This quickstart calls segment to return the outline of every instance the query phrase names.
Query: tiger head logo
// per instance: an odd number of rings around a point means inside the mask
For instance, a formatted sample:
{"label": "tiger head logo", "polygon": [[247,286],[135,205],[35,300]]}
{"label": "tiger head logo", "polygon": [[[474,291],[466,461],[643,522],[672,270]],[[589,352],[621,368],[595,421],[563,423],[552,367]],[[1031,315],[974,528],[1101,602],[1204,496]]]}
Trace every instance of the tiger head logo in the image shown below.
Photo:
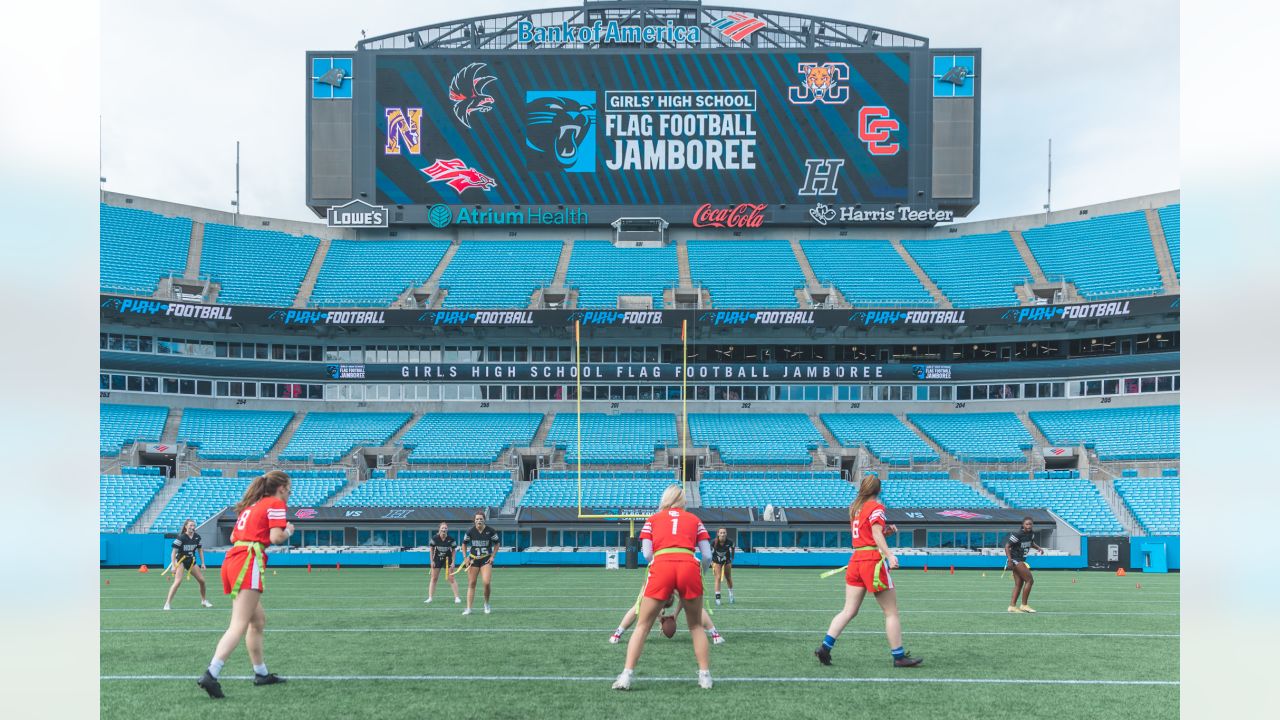
{"label": "tiger head logo", "polygon": [[571,98],[550,96],[534,98],[526,104],[526,145],[539,156],[551,159],[562,168],[568,168],[577,162],[579,150],[591,134],[595,109],[592,105],[585,105]]}
{"label": "tiger head logo", "polygon": [[836,88],[836,80],[829,65],[818,65],[809,69],[805,76],[804,85],[814,97],[820,100]]}

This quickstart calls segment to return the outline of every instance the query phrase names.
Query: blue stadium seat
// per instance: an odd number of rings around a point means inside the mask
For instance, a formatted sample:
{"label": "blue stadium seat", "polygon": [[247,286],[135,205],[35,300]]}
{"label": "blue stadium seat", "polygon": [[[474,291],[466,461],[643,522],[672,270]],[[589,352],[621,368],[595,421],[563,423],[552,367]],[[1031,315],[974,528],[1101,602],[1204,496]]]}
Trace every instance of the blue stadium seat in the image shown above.
{"label": "blue stadium seat", "polygon": [[[654,461],[655,449],[665,446],[675,446],[679,443],[674,414],[636,414],[608,415],[597,413],[582,413],[582,463],[637,464],[648,464]],[[559,413],[554,419],[546,441],[547,445],[564,449],[566,462],[577,463],[578,417],[576,413]]]}
{"label": "blue stadium seat", "polygon": [[408,460],[410,464],[433,463],[491,463],[497,461],[503,449],[514,446],[527,447],[532,443],[543,416],[537,413],[427,413],[405,433],[400,442],[403,446],[412,450]]}
{"label": "blue stadium seat", "polygon": [[157,291],[159,279],[172,275],[183,276],[187,264],[193,224],[191,219],[183,217],[167,217],[147,211],[100,204],[100,284],[102,292],[142,295],[152,295]]}
{"label": "blue stadium seat", "polygon": [[908,419],[930,438],[947,452],[963,461],[996,463],[1019,462],[1026,460],[1025,451],[1035,444],[1030,433],[1015,413],[966,413],[962,414],[909,414]]}
{"label": "blue stadium seat", "polygon": [[992,508],[1000,506],[966,483],[951,479],[946,472],[936,473],[890,472],[882,484],[881,499],[887,506],[901,508]]}
{"label": "blue stadium seat", "polygon": [[679,275],[677,252],[674,244],[658,248],[617,248],[611,241],[575,241],[565,281],[566,287],[578,288],[577,308],[617,308],[618,295],[647,295],[653,298],[653,308],[663,308],[663,289],[678,287]]}
{"label": "blue stadium seat", "polygon": [[894,415],[886,413],[869,413],[865,414],[822,414],[820,418],[843,448],[853,448],[864,446],[884,463],[891,465],[906,465],[912,462],[936,462],[940,459],[937,453],[910,428]]}
{"label": "blue stadium seat", "polygon": [[446,308],[528,308],[535,290],[552,284],[564,244],[559,241],[472,241],[461,243],[439,280],[440,287],[449,290],[442,305]]}
{"label": "blue stadium seat", "polygon": [[[662,494],[668,486],[679,483],[673,472],[623,471],[593,471],[582,473],[582,505],[587,508],[642,511],[656,510]],[[521,500],[520,507],[576,507],[578,503],[578,479],[576,471],[544,471],[539,472]]]}
{"label": "blue stadium seat", "polygon": [[1020,305],[1019,299],[1013,288],[1031,279],[1032,275],[1020,255],[1010,234],[1006,232],[965,236],[934,240],[903,240],[902,244],[944,295],[958,308],[1005,307]]}
{"label": "blue stadium seat", "polygon": [[[250,478],[230,478],[194,476],[186,479],[152,524],[150,532],[176,532],[187,518],[195,520],[199,524],[235,505],[242,497],[251,482]],[[293,477],[290,484],[291,488],[288,507],[320,506],[344,486],[346,480],[336,477],[316,478],[312,479]]]}
{"label": "blue stadium seat", "polygon": [[1135,477],[1118,480],[1114,483],[1116,492],[1139,523],[1151,535],[1180,535],[1180,480],[1176,477],[1165,476],[1157,478]]}
{"label": "blue stadium seat", "polygon": [[218,303],[286,307],[292,304],[314,257],[320,241],[314,236],[296,236],[276,231],[248,229],[232,226],[211,223],[205,224],[201,260],[201,273],[220,283]]}
{"label": "blue stadium seat", "polygon": [[399,240],[332,240],[308,304],[317,307],[387,307],[408,288],[421,286],[433,273],[449,247],[449,241]]}
{"label": "blue stadium seat", "polygon": [[1065,446],[1083,444],[1094,449],[1100,461],[1175,459],[1179,457],[1180,407],[1173,406],[1063,411],[1038,411],[1029,413],[1031,419],[1052,444]]}
{"label": "blue stadium seat", "polygon": [[838,471],[819,471],[813,472],[779,471],[750,472],[734,471],[707,471],[702,474],[699,486],[702,506],[712,508],[739,508],[750,507],[760,509],[769,504],[785,508],[814,508],[847,507],[856,497],[856,486],[842,479]]}
{"label": "blue stadium seat", "polygon": [[803,414],[762,414],[744,415],[691,413],[688,417],[692,442],[696,446],[709,446],[718,451],[725,464],[791,464],[806,465],[812,462],[811,450],[828,446],[808,416]]}
{"label": "blue stadium seat", "polygon": [[796,308],[800,306],[794,290],[807,286],[806,279],[789,242],[778,240],[754,240],[750,241],[690,241],[687,245],[692,282],[710,290],[712,306],[716,308]]}
{"label": "blue stadium seat", "polygon": [[381,477],[369,479],[335,504],[339,507],[465,507],[478,508],[503,505],[513,486],[511,472],[482,470],[468,471],[415,471],[403,470],[395,478]]}
{"label": "blue stadium seat", "polygon": [[109,404],[104,403],[100,405],[100,454],[105,457],[119,454],[124,446],[136,441],[147,442],[155,442],[160,440],[169,412],[167,407],[153,406]]}
{"label": "blue stadium seat", "polygon": [[824,285],[834,284],[849,304],[871,306],[935,307],[936,301],[888,240],[807,240],[800,244],[818,281]]}
{"label": "blue stadium seat", "polygon": [[164,478],[153,474],[101,475],[99,489],[100,533],[121,533],[136,521],[164,484]]}
{"label": "blue stadium seat", "polygon": [[217,410],[213,409],[187,408],[183,412],[178,431],[178,439],[198,448],[200,457],[211,460],[257,460],[262,458],[277,440],[294,414],[290,411]]}
{"label": "blue stadium seat", "polygon": [[1079,479],[1036,480],[1028,479],[997,479],[988,477],[988,473],[980,474],[984,487],[1013,508],[1024,509],[1047,508],[1084,535],[1115,535],[1123,533],[1123,528],[1095,485],[1087,480]]}
{"label": "blue stadium seat", "polygon": [[1163,286],[1145,213],[1136,211],[1075,222],[1055,224],[1023,231],[1022,235],[1045,275],[1051,281],[1061,277],[1073,283],[1083,297],[1092,300],[1159,293]]}
{"label": "blue stadium seat", "polygon": [[1157,212],[1170,254],[1172,263],[1176,273],[1180,278],[1180,204],[1174,204],[1158,209]]}
{"label": "blue stadium seat", "polygon": [[381,447],[413,416],[409,413],[310,412],[303,420],[280,455],[280,460],[297,461],[310,461],[317,464],[330,464],[336,462],[358,446]]}

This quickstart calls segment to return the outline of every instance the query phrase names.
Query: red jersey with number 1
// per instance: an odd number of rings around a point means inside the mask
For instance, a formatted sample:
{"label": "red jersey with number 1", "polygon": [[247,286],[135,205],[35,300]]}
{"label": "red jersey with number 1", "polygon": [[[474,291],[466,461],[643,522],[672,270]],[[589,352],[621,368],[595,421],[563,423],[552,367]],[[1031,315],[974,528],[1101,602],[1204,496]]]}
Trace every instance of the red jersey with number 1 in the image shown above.
{"label": "red jersey with number 1", "polygon": [[851,522],[852,536],[852,544],[854,548],[865,547],[873,547],[869,550],[854,550],[853,559],[858,561],[865,560],[880,560],[879,549],[874,548],[875,542],[872,532],[872,525],[879,525],[883,528],[886,524],[886,507],[878,501],[868,501],[861,506],[856,519]]}
{"label": "red jersey with number 1", "polygon": [[270,529],[274,527],[285,528],[287,524],[285,502],[276,497],[266,497],[255,503],[241,513],[233,530],[230,538],[233,543],[239,541],[259,542],[265,546],[271,544]]}
{"label": "red jersey with number 1", "polygon": [[[669,548],[683,548],[693,551],[701,540],[710,541],[710,535],[699,518],[683,510],[672,508],[654,514],[646,520],[639,536],[641,540],[648,539],[652,541],[655,554],[661,550]],[[690,562],[697,562],[693,555],[681,553],[671,553],[659,557],[655,556],[655,560],[686,560]]]}

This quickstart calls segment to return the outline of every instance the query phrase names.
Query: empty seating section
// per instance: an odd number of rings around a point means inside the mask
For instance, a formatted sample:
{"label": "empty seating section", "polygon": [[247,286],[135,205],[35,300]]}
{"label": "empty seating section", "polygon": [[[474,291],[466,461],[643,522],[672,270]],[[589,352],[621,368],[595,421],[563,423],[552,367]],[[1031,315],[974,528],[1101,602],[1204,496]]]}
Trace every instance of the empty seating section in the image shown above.
{"label": "empty seating section", "polygon": [[283,307],[291,305],[310,266],[320,242],[316,237],[289,235],[279,231],[255,230],[211,223],[205,225],[201,258],[201,274],[221,284],[217,300],[222,303]]}
{"label": "empty seating section", "polygon": [[478,508],[502,505],[513,487],[511,471],[400,471],[397,478],[371,478],[334,504],[339,507],[457,507]]}
{"label": "empty seating section", "polygon": [[712,306],[716,308],[797,308],[799,304],[794,289],[806,287],[806,278],[788,241],[763,240],[759,241],[689,241],[687,247],[692,282],[710,290]]}
{"label": "empty seating section", "polygon": [[1029,479],[994,479],[982,472],[982,482],[989,491],[1013,508],[1047,508],[1084,535],[1110,535],[1123,533],[1123,528],[1094,484],[1082,479],[1033,480]]}
{"label": "empty seating section", "polygon": [[1025,450],[1031,448],[1034,443],[1031,434],[1014,413],[972,413],[968,414],[909,414],[908,419],[930,438],[947,452],[965,462],[987,462],[991,463],[1020,462],[1026,459]]}
{"label": "empty seating section", "polygon": [[445,414],[426,414],[405,433],[400,442],[403,446],[413,449],[408,460],[410,464],[431,463],[495,463],[504,448],[515,446],[527,447],[531,444],[543,416],[537,413],[449,413]]}
{"label": "empty seating section", "polygon": [[197,447],[200,457],[211,460],[256,460],[262,458],[278,439],[293,415],[291,411],[250,411],[189,408],[184,410],[178,431],[178,440]]}
{"label": "empty seating section", "polygon": [[448,248],[450,242],[407,240],[373,241],[332,240],[309,300],[310,305],[318,307],[350,306],[383,307],[390,305],[404,290],[422,285],[432,275]]}
{"label": "empty seating section", "polygon": [[340,490],[346,483],[345,475],[338,477],[323,477],[307,478],[291,472],[291,489],[288,504],[291,507],[320,506]]}
{"label": "empty seating section", "polygon": [[1156,406],[1157,407],[1064,411],[1042,411],[1029,413],[1031,419],[1052,444],[1065,446],[1083,444],[1094,449],[1100,461],[1172,459],[1179,458],[1180,406]]}
{"label": "empty seating section", "polygon": [[[200,524],[216,514],[233,506],[241,499],[252,480],[246,477],[229,478],[201,476],[188,477],[151,525],[151,532],[177,532],[182,522],[189,518]],[[320,506],[345,485],[345,479],[338,477],[317,477],[313,478],[293,477],[291,481],[291,489],[288,507]]]}
{"label": "empty seating section", "polygon": [[1160,292],[1163,286],[1145,214],[1138,211],[1074,222],[1055,224],[1023,231],[1022,235],[1045,275],[1051,281],[1062,278],[1074,283],[1082,296],[1093,300]]}
{"label": "empty seating section", "polygon": [[440,287],[448,290],[442,306],[448,308],[524,308],[529,307],[534,290],[552,285],[564,243],[557,241],[474,241],[461,244],[440,278]]}
{"label": "empty seating section", "polygon": [[891,465],[906,465],[912,462],[938,462],[939,456],[927,443],[897,417],[887,413],[874,414],[822,414],[821,419],[842,447],[853,448],[864,446],[884,463]]}
{"label": "empty seating section", "polygon": [[1161,208],[1157,211],[1161,226],[1175,271],[1180,278],[1180,203]]}
{"label": "empty seating section", "polygon": [[1136,519],[1148,533],[1155,535],[1180,535],[1180,481],[1177,477],[1143,478],[1139,477],[1116,480],[1114,484],[1116,492]]}
{"label": "empty seating section", "polygon": [[107,533],[118,533],[123,532],[134,523],[164,484],[164,478],[153,474],[125,474],[123,475],[101,475],[99,488],[100,532]]}
{"label": "empty seating section", "polygon": [[619,295],[647,295],[653,298],[653,308],[662,308],[663,289],[676,287],[680,281],[676,245],[657,248],[618,248],[608,241],[577,241],[574,245],[565,281],[566,286],[579,289],[577,308],[617,308]]}
{"label": "empty seating section", "polygon": [[1015,306],[1020,302],[1013,288],[1031,279],[1031,273],[1022,259],[1009,232],[992,233],[937,240],[903,240],[903,246],[955,307],[964,308]]}
{"label": "empty seating section", "polygon": [[826,442],[806,414],[768,414],[746,415],[711,414],[688,414],[689,429],[693,446],[709,446],[718,451],[725,464],[794,464],[807,465],[812,461],[811,450],[826,446]]}
{"label": "empty seating section", "polygon": [[[581,419],[582,463],[645,464],[653,462],[655,448],[678,445],[675,416],[670,414],[640,414],[608,415],[597,413],[583,413]],[[546,440],[547,445],[564,449],[566,462],[577,463],[578,417],[576,413],[560,413],[555,417]]]}
{"label": "empty seating section", "polygon": [[378,447],[385,445],[392,435],[411,418],[411,413],[339,413],[311,412],[305,417],[284,449],[279,456],[281,460],[298,461],[310,461],[319,464],[334,463],[358,446]]}
{"label": "empty seating section", "polygon": [[936,301],[888,240],[809,240],[800,243],[818,282],[824,285],[834,284],[849,303],[855,305],[933,307]]}
{"label": "empty seating section", "polygon": [[799,472],[785,471],[747,472],[707,471],[702,474],[699,486],[702,506],[715,508],[732,507],[738,508],[751,507],[759,509],[769,504],[785,508],[819,508],[848,506],[856,496],[856,487],[842,479],[837,471]]}
{"label": "empty seating section", "polygon": [[100,454],[105,457],[119,454],[124,446],[136,441],[156,442],[160,440],[169,412],[167,407],[151,406],[108,404],[100,404]]}
{"label": "empty seating section", "polygon": [[147,211],[100,204],[100,285],[103,292],[150,295],[156,292],[159,280],[171,274],[183,276],[187,264],[193,224],[191,219],[183,217],[167,217]]}
{"label": "empty seating section", "polygon": [[961,481],[950,479],[946,473],[890,473],[882,483],[881,499],[888,507],[905,508],[991,508],[999,506],[973,487]]}
{"label": "empty seating section", "polygon": [[[585,508],[648,511],[657,508],[665,488],[679,482],[672,472],[593,471],[583,473],[582,486],[582,503]],[[540,471],[527,490],[520,503],[521,507],[576,507],[578,503],[578,481],[576,471],[545,471]]]}

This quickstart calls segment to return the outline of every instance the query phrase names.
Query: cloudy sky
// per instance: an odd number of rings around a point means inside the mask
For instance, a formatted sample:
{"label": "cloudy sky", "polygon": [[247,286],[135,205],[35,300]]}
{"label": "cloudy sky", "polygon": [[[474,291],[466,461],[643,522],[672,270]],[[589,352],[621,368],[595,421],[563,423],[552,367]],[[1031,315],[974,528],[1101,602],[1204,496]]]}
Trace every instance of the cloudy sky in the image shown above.
{"label": "cloudy sky", "polygon": [[[491,13],[576,4],[568,0],[557,2],[474,0],[464,5],[386,0],[351,2],[272,0],[269,15],[261,2],[176,3],[171,0],[133,0],[105,5],[101,22],[103,165],[108,190],[227,210],[233,197],[235,141],[242,141],[241,207],[247,214],[314,220],[304,205],[304,52],[353,48],[363,28],[371,36],[432,23]],[[739,5],[838,17],[929,37],[933,46],[979,46],[984,52],[984,102],[982,122],[982,202],[970,220],[1038,212],[1045,199],[1047,139],[1054,138],[1054,208],[1063,208],[1178,188],[1179,17],[1175,0],[972,0],[962,3],[915,0],[857,4],[847,11],[830,2],[793,0],[759,3],[746,0]]]}

